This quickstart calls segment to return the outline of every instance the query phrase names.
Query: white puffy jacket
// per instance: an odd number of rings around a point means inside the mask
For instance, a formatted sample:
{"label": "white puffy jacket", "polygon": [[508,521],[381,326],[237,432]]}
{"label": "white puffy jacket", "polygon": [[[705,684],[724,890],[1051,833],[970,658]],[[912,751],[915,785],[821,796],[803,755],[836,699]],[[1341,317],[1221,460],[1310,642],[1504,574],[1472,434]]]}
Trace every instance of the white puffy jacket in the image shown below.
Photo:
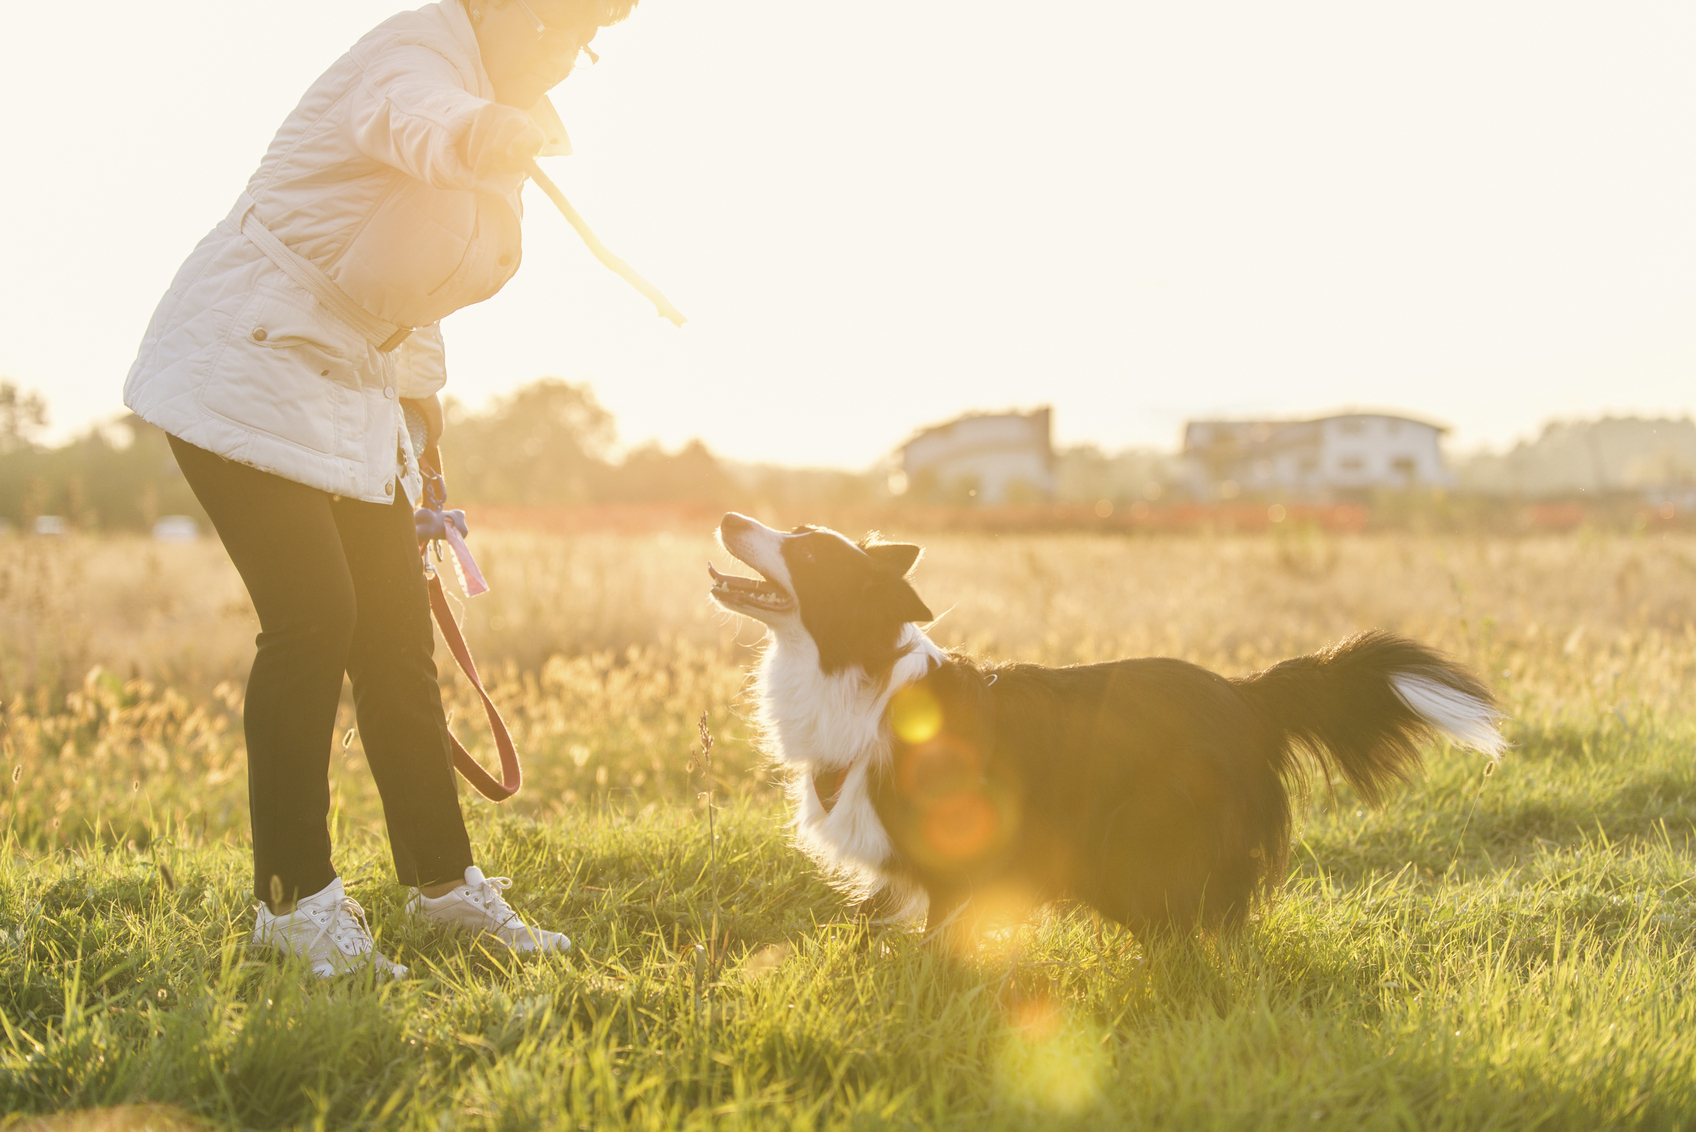
{"label": "white puffy jacket", "polygon": [[[314,83],[282,126],[234,209],[199,244],[180,269],[152,318],[124,387],[124,400],[143,420],[224,457],[335,494],[376,502],[392,501],[398,483],[417,502],[416,465],[397,402],[435,394],[447,380],[439,319],[496,293],[517,269],[520,257],[520,176],[479,180],[461,158],[458,143],[476,113],[495,97],[461,0],[445,0],[393,17],[365,36]],[[557,116],[545,99],[531,114],[549,137],[549,153],[570,152]]]}

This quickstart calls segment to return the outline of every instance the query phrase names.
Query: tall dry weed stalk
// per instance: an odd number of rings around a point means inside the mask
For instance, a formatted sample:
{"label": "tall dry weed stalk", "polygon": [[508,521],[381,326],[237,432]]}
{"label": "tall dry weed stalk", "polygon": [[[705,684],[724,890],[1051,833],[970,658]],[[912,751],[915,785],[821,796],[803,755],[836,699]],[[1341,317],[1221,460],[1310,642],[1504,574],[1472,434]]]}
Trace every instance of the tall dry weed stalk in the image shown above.
{"label": "tall dry weed stalk", "polygon": [[[714,765],[713,760],[714,737],[708,725],[709,712],[702,711],[697,721],[698,747],[691,747],[691,755],[685,769],[688,774],[700,769],[704,789],[697,797],[704,805],[707,833],[707,877],[711,892],[712,910],[708,933],[709,949],[716,948],[720,916],[719,894],[720,890],[718,870]],[[723,957],[714,950],[712,956],[715,967],[721,962]]]}

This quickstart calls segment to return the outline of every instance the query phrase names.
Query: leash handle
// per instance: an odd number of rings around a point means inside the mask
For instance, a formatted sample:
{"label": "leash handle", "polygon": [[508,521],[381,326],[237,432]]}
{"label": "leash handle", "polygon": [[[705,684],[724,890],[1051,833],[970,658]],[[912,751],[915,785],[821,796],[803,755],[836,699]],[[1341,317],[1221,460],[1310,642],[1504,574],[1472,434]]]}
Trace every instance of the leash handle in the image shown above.
{"label": "leash handle", "polygon": [[[517,793],[522,786],[522,772],[515,745],[501,715],[483,685],[474,660],[450,606],[439,574],[429,563],[429,540],[420,543],[432,614],[456,662],[481,699],[500,759],[502,777],[497,780],[476,761],[451,730],[447,732],[455,769],[483,796],[499,803]],[[488,589],[457,528],[450,522],[445,524],[445,537],[454,550],[455,558],[467,596],[474,596]],[[446,504],[446,484],[440,473],[440,449],[430,444],[418,459],[425,479],[425,507],[440,513]]]}
{"label": "leash handle", "polygon": [[470,785],[486,798],[499,802],[516,794],[522,786],[522,771],[513,740],[497,708],[484,687],[469,649],[449,605],[439,574],[430,569],[428,582],[431,608],[444,639],[460,668],[480,697],[495,741],[501,764],[501,778],[497,780],[475,761],[463,744],[449,730],[448,737],[452,748],[454,766]]}

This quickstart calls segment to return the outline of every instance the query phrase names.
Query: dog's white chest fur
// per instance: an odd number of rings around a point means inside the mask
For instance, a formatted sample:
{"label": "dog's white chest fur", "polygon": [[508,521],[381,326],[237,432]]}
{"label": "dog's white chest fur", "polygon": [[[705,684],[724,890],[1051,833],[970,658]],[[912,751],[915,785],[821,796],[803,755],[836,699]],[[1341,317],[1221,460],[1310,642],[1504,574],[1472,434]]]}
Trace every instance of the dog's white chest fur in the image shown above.
{"label": "dog's white chest fur", "polygon": [[[856,666],[828,674],[820,669],[817,647],[806,633],[775,632],[755,678],[759,721],[769,755],[793,770],[789,786],[797,838],[803,849],[827,868],[842,887],[858,895],[867,895],[884,883],[882,869],[894,852],[869,796],[869,774],[888,760],[892,743],[884,720],[888,704],[895,692],[923,677],[945,654],[915,625],[907,625],[900,645],[910,650],[898,660],[888,680],[873,679]],[[834,806],[827,812],[815,788],[814,775],[822,771],[847,771]]]}

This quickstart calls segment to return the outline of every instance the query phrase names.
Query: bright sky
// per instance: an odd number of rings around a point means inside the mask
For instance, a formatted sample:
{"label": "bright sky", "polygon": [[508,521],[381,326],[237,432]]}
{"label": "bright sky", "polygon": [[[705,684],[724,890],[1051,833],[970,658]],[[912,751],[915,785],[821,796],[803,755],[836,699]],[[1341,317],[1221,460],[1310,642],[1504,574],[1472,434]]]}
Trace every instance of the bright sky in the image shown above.
{"label": "bright sky", "polygon": [[[1002,0],[935,0],[879,6],[768,0],[644,0],[633,18],[596,41],[604,60],[554,92],[578,153],[548,166],[599,234],[692,318],[680,332],[592,259],[537,189],[527,189],[526,264],[502,295],[449,319],[450,390],[473,405],[544,374],[591,381],[628,442],[701,438],[736,459],[865,467],[922,425],[968,410],[1053,403],[1058,441],[1172,446],[1190,415],[1309,414],[1351,405],[1393,408],[1454,424],[1456,445],[1504,444],[1558,415],[1691,412],[1696,395],[1696,4],[1678,2],[1166,3],[1083,0],[1054,8]],[[305,86],[360,34],[393,11],[392,0],[295,0],[287,4],[93,2],[13,5],[0,46],[0,374],[47,392],[59,437],[121,412],[119,389],[151,310],[185,254],[230,205]]]}

